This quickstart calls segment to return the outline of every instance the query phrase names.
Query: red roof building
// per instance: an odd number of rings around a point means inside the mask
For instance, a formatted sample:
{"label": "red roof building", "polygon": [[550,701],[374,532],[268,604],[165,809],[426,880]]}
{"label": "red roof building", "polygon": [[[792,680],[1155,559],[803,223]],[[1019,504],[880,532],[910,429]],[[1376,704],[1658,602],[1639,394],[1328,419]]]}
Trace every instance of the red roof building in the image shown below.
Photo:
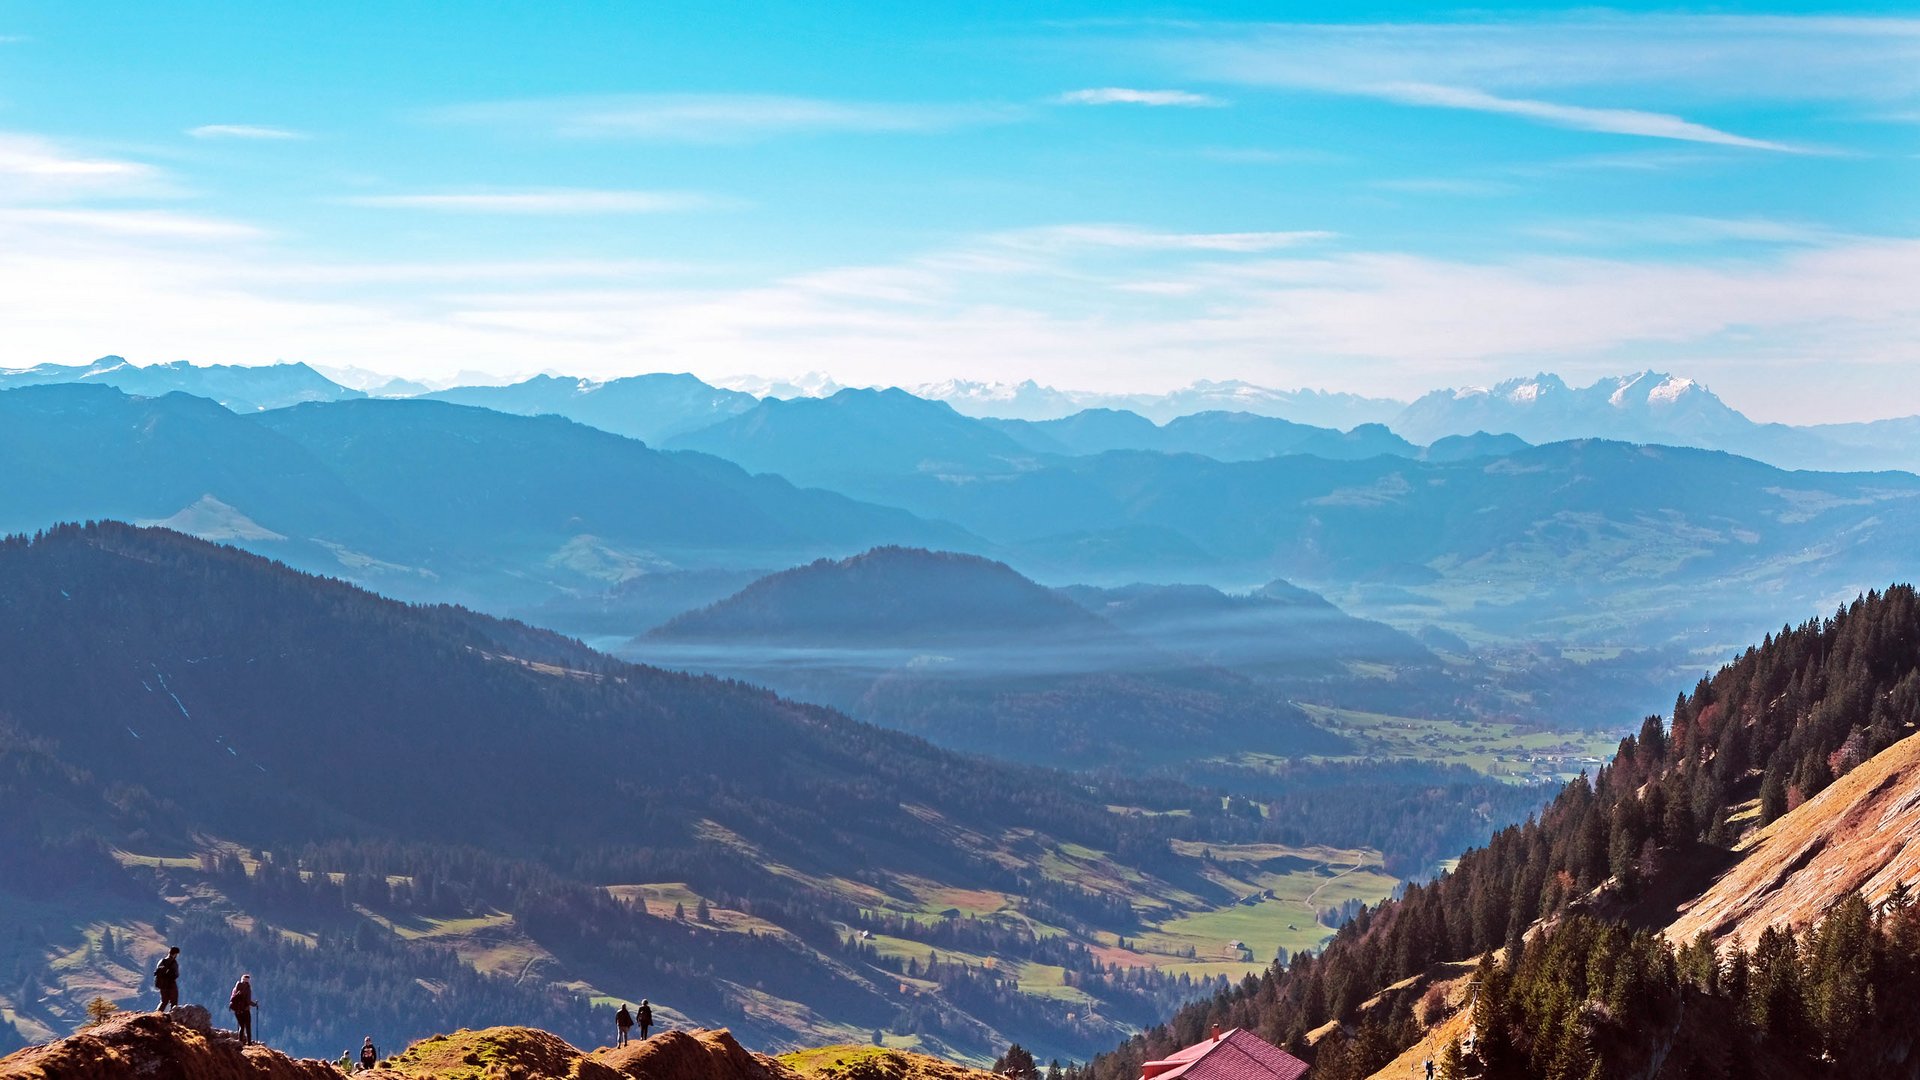
{"label": "red roof building", "polygon": [[1184,1049],[1162,1060],[1145,1062],[1140,1080],[1301,1080],[1309,1070],[1307,1064],[1244,1029],[1236,1028],[1223,1033],[1216,1027],[1211,1039]]}

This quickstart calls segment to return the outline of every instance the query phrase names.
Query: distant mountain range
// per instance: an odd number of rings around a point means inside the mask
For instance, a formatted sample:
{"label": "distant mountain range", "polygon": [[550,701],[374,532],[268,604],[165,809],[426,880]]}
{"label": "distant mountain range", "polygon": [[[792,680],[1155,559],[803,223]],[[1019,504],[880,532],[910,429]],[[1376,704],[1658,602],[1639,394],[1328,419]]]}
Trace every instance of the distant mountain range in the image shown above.
{"label": "distant mountain range", "polygon": [[[740,574],[897,544],[990,555],[1050,584],[1197,583],[1239,591],[1279,577],[1315,588],[1346,610],[1411,629],[1438,626],[1477,643],[1539,639],[1719,648],[1760,628],[1752,619],[1906,571],[1920,512],[1920,479],[1910,474],[1792,474],[1727,454],[1606,442],[1565,442],[1530,448],[1511,436],[1443,437],[1424,450],[1373,427],[1342,433],[1263,418],[1208,413],[1162,425],[1110,412],[1051,422],[987,422],[901,391],[845,390],[827,399],[769,400],[656,448],[556,416],[525,417],[439,401],[354,398],[239,414],[186,394],[135,398],[107,385],[37,385],[0,393],[0,463],[15,480],[0,495],[0,528],[30,530],[56,519],[115,517],[173,525],[412,598],[461,600],[502,612],[550,614],[577,632],[629,636],[673,614],[662,603],[703,603],[738,585]],[[651,574],[681,575],[664,588],[622,585]],[[1163,448],[1098,450],[1131,440]],[[1368,447],[1400,451],[1342,461]]]}
{"label": "distant mountain range", "polygon": [[[1458,443],[1422,451],[1433,443],[1491,433],[1535,444],[1589,438],[1724,450],[1789,469],[1920,471],[1920,416],[1800,427],[1753,422],[1692,379],[1647,370],[1575,388],[1551,373],[1513,379],[1491,386],[1436,390],[1411,403],[1315,390],[1277,391],[1241,381],[1203,381],[1163,394],[1117,394],[1060,390],[1033,382],[997,383],[957,380],[859,393],[908,396],[949,406],[962,417],[984,420],[1032,452],[1082,454],[1114,449],[1147,449],[1241,460],[1295,452],[1330,457],[1449,455],[1462,452]],[[605,381],[543,375],[508,385],[463,384],[439,390],[357,369],[334,369],[338,382],[303,364],[199,367],[183,362],[141,368],[108,356],[92,364],[0,370],[0,388],[63,382],[102,382],[145,397],[177,390],[207,397],[242,412],[365,396],[418,396],[523,415],[553,414],[655,444],[677,438],[718,453],[744,436],[725,422],[753,412],[763,399],[794,404],[840,397],[850,389],[817,372],[791,381],[738,377],[710,384],[688,374],[647,374]],[[1507,452],[1513,445],[1480,441],[1471,452]],[[887,432],[873,432],[892,456],[904,452]]]}
{"label": "distant mountain range", "polygon": [[753,472],[775,472],[800,484],[824,486],[848,492],[884,489],[893,477],[918,476],[1004,474],[1039,466],[1039,456],[1011,435],[985,422],[963,416],[944,403],[917,397],[903,390],[844,389],[827,398],[767,399],[740,415],[667,441],[665,447],[720,456]]}
{"label": "distant mountain range", "polygon": [[1856,474],[1791,473],[1719,452],[1585,440],[1532,447],[1501,457],[1442,462],[1386,457],[1344,462],[1301,456],[1238,462],[1131,451],[1065,459],[1036,468],[974,479],[932,474],[905,476],[864,496],[960,526],[1013,554],[1020,568],[1049,579],[1118,584],[1147,579],[1232,585],[1280,577],[1312,587],[1350,612],[1407,626],[1437,624],[1479,640],[1579,640],[1591,643],[1684,644],[1714,656],[1737,634],[1755,635],[1781,606],[1822,607],[1827,598],[1912,571],[1920,528],[1920,477],[1904,473]]}
{"label": "distant mountain range", "polygon": [[425,398],[522,415],[550,414],[651,443],[704,427],[754,407],[759,402],[751,395],[712,387],[688,374],[648,374],[602,382],[542,375],[513,385],[458,387],[419,395]]}
{"label": "distant mountain range", "polygon": [[1116,450],[1151,450],[1160,452],[1197,454],[1225,461],[1254,460],[1290,454],[1305,454],[1334,459],[1359,459],[1381,455],[1419,457],[1422,450],[1377,423],[1361,424],[1345,432],[1244,412],[1207,411],[1180,416],[1159,424],[1136,413],[1106,409],[1091,409],[1051,421],[985,420],[1035,452],[1080,456]]}
{"label": "distant mountain range", "polygon": [[15,479],[0,490],[0,530],[30,532],[53,521],[113,517],[168,525],[246,546],[306,569],[348,576],[406,598],[459,599],[500,611],[609,586],[644,573],[688,569],[773,566],[895,542],[967,547],[980,543],[964,531],[826,491],[799,489],[777,476],[750,476],[736,465],[703,455],[657,452],[636,441],[551,416],[522,417],[435,401],[354,399],[240,415],[193,396],[131,397],[107,385],[53,385],[0,392],[0,470]]}
{"label": "distant mountain range", "polygon": [[221,365],[197,366],[184,361],[138,367],[117,356],[107,356],[86,365],[45,364],[21,369],[0,369],[0,390],[54,384],[81,383],[110,386],[130,394],[152,398],[177,391],[213,400],[236,412],[247,413],[307,402],[345,400],[367,396],[362,392],[341,386],[302,363],[253,366]]}
{"label": "distant mountain range", "polygon": [[1551,373],[1509,380],[1487,389],[1436,390],[1418,399],[1390,422],[1396,432],[1418,442],[1483,431],[1509,433],[1534,443],[1590,438],[1723,450],[1791,469],[1866,471],[1886,469],[1920,471],[1920,416],[1872,423],[1801,427],[1753,422],[1694,380],[1647,370],[1575,389]]}
{"label": "distant mountain range", "polygon": [[1200,381],[1164,394],[1124,394],[1059,390],[1030,380],[1013,384],[956,379],[910,387],[917,396],[948,402],[958,411],[971,416],[1040,421],[1059,419],[1090,408],[1133,412],[1159,423],[1199,412],[1238,412],[1292,420],[1298,423],[1345,429],[1364,424],[1389,422],[1405,406],[1401,401],[1308,389],[1289,391],[1272,389],[1241,381]]}

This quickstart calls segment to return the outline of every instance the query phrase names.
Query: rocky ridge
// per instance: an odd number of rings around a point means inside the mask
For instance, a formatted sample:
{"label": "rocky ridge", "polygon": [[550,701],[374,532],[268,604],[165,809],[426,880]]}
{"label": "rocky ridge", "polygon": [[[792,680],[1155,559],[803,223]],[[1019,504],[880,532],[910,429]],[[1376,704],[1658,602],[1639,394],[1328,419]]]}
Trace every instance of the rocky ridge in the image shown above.
{"label": "rocky ridge", "polygon": [[[919,1054],[865,1047],[828,1048],[795,1056],[803,1069],[746,1049],[725,1029],[670,1030],[624,1047],[582,1051],[548,1032],[522,1027],[496,1027],[431,1036],[382,1061],[369,1075],[394,1080],[827,1080],[974,1080],[988,1075]],[[235,1033],[213,1029],[205,1009],[188,1005],[171,1017],[156,1013],[122,1013],[66,1038],[0,1058],[0,1080],[283,1080],[336,1080],[343,1075],[333,1063],[291,1057],[261,1044],[243,1046]]]}

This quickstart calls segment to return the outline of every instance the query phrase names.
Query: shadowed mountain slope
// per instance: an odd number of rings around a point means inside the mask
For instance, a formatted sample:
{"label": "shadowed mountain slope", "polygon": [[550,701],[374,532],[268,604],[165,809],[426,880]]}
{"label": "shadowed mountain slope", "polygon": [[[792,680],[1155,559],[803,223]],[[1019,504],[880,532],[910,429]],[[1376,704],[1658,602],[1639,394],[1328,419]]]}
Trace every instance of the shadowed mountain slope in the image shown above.
{"label": "shadowed mountain slope", "polygon": [[1411,626],[1429,622],[1495,638],[1552,637],[1653,645],[1764,631],[1778,607],[1825,603],[1830,595],[1911,572],[1910,538],[1920,509],[1920,478],[1907,473],[1790,473],[1750,460],[1708,451],[1591,441],[1522,448],[1504,456],[1435,463],[1384,457],[1344,462],[1301,455],[1239,463],[1130,451],[1067,459],[984,484],[900,479],[885,499],[925,516],[956,522],[1054,576],[1109,582],[1178,575],[1207,583],[1279,577],[1313,587],[1348,611]]}
{"label": "shadowed mountain slope", "polygon": [[760,579],[729,598],[671,620],[651,635],[658,639],[825,646],[1012,642],[1039,633],[1122,645],[1112,628],[1069,600],[1025,578],[1002,563],[971,555],[884,546],[844,560],[822,560]]}
{"label": "shadowed mountain slope", "polygon": [[528,418],[437,402],[361,400],[306,405],[244,417],[184,393],[141,399],[103,385],[57,385],[0,392],[0,469],[15,479],[0,492],[0,528],[27,530],[58,520],[117,518],[170,525],[211,539],[228,540],[310,570],[340,574],[406,597],[462,600],[502,610],[598,591],[640,574],[694,568],[765,567],[897,541],[967,546],[973,542],[963,531],[828,492],[799,489],[776,477],[756,477],[714,457],[657,452],[635,441],[555,417]]}
{"label": "shadowed mountain slope", "polygon": [[1086,455],[1118,450],[1149,450],[1158,452],[1197,454],[1223,461],[1256,460],[1290,454],[1306,454],[1335,459],[1358,459],[1380,455],[1414,457],[1420,450],[1380,424],[1359,425],[1346,432],[1242,412],[1209,411],[1177,417],[1160,426],[1134,413],[1107,409],[1091,409],[1060,419],[1040,422],[1012,420],[984,421],[1038,453]]}
{"label": "shadowed mountain slope", "polygon": [[885,477],[1014,471],[1030,461],[1034,454],[1007,434],[958,413],[948,405],[919,398],[901,390],[846,390],[827,398],[766,399],[751,410],[707,428],[668,440],[668,448],[699,451],[727,459],[753,472],[775,472],[798,483],[860,493]]}
{"label": "shadowed mountain slope", "polygon": [[675,618],[629,645],[627,654],[656,663],[750,679],[802,698],[832,704],[870,722],[920,733],[945,746],[1048,763],[1105,764],[1120,760],[1176,762],[1232,748],[1282,753],[1338,751],[1343,741],[1311,726],[1304,714],[1271,690],[1122,630],[1059,592],[1038,585],[1000,563],[973,556],[904,548],[883,548],[841,561],[824,560],[764,578],[726,600]]}
{"label": "shadowed mountain slope", "polygon": [[904,531],[960,539],[959,531],[828,493],[795,488],[777,477],[750,476],[725,462],[695,454],[664,454],[640,443],[557,417],[511,417],[488,410],[412,400],[370,400],[320,407],[298,407],[263,415],[256,422],[301,445],[365,497],[421,529],[468,549],[525,549],[528,555],[551,553],[568,537],[586,534],[664,554],[735,550],[781,551],[858,542],[860,538]]}

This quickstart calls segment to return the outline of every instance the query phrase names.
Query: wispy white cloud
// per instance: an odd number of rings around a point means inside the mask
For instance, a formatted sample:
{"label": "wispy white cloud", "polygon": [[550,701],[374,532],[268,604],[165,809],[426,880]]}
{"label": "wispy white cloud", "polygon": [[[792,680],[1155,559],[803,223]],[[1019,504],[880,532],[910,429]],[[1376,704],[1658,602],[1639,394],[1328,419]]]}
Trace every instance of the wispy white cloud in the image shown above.
{"label": "wispy white cloud", "polygon": [[785,135],[841,133],[924,133],[1017,119],[1020,110],[1002,105],[896,103],[843,101],[781,95],[651,94],[493,102],[444,107],[424,114],[430,120],[532,131],[565,138],[633,139],[711,143],[743,142]]}
{"label": "wispy white cloud", "polygon": [[[199,237],[192,228],[134,233],[75,228],[70,218],[0,214],[0,360],[100,353],[98,311],[116,312],[114,349],[136,357],[242,361],[282,357],[431,377],[476,368],[515,374],[550,367],[595,377],[655,368],[719,375],[744,369],[829,369],[844,382],[909,382],[963,370],[983,379],[1029,378],[1112,389],[1154,388],[1198,374],[1406,395],[1440,384],[1495,380],[1519,363],[1582,376],[1622,365],[1674,364],[1749,403],[1770,392],[1766,365],[1821,361],[1820,381],[1794,380],[1774,415],[1855,418],[1920,393],[1920,239],[1843,237],[1648,257],[1629,245],[1617,257],[1452,259],[1311,243],[1319,233],[1208,233],[1083,224],[988,234],[906,259],[775,276],[653,270],[621,263],[559,263],[519,276],[507,263],[311,266],[270,239]],[[1786,228],[1739,222],[1704,229],[1785,236]]]}
{"label": "wispy white cloud", "polygon": [[1920,102],[1920,19],[1706,16],[1602,12],[1553,16],[1523,16],[1428,23],[1255,23],[1154,26],[1109,38],[1108,47],[1157,62],[1176,75],[1226,83],[1368,97],[1419,106],[1481,111],[1568,128],[1767,151],[1805,150],[1759,132],[1734,132],[1682,114],[1727,104],[1853,103],[1877,113]]}
{"label": "wispy white cloud", "polygon": [[267,234],[261,229],[234,221],[155,210],[90,210],[35,208],[0,208],[0,225],[33,225],[135,238],[218,240],[253,239]]}
{"label": "wispy white cloud", "polygon": [[304,133],[279,127],[244,124],[207,124],[188,129],[185,134],[198,139],[284,140],[301,140],[310,137]]}
{"label": "wispy white cloud", "polygon": [[408,209],[471,214],[552,215],[658,213],[713,208],[721,201],[699,193],[658,191],[570,189],[543,189],[527,191],[489,192],[444,192],[354,196],[341,200],[354,205],[391,209]]}
{"label": "wispy white cloud", "polygon": [[1063,93],[1054,99],[1056,104],[1093,106],[1125,104],[1159,107],[1220,107],[1227,103],[1210,95],[1187,91],[1166,89],[1149,90],[1114,87],[1082,89]]}
{"label": "wispy white cloud", "polygon": [[659,281],[670,276],[680,281],[699,280],[711,273],[711,268],[694,263],[639,259],[514,259],[493,261],[340,262],[336,263],[280,262],[261,265],[257,271],[260,281],[296,286],[331,286],[398,285],[435,287],[481,283],[521,283],[590,282],[602,285]]}
{"label": "wispy white cloud", "polygon": [[1395,83],[1369,87],[1355,87],[1352,92],[1418,106],[1449,108],[1516,116],[1562,127],[1599,132],[1695,142],[1750,149],[1790,153],[1817,153],[1814,149],[1737,135],[1667,114],[1628,109],[1583,107],[1536,100],[1502,97],[1469,88],[1419,83]]}
{"label": "wispy white cloud", "polygon": [[1765,218],[1727,218],[1692,215],[1659,215],[1585,220],[1531,226],[1522,230],[1526,235],[1559,242],[1595,246],[1617,245],[1639,247],[1654,245],[1693,247],[1728,243],[1791,246],[1833,246],[1861,242],[1862,237],[1815,223]]}
{"label": "wispy white cloud", "polygon": [[49,177],[78,180],[99,177],[121,179],[144,178],[155,173],[151,166],[126,160],[80,155],[66,149],[54,141],[31,135],[0,134],[0,173],[18,176]]}
{"label": "wispy white cloud", "polygon": [[131,194],[155,189],[162,175],[158,168],[139,162],[76,151],[57,141],[32,134],[0,133],[0,201],[64,201],[89,195]]}
{"label": "wispy white cloud", "polygon": [[1162,231],[1117,224],[1078,224],[1041,227],[994,234],[992,242],[1005,247],[1032,250],[1112,249],[1138,251],[1244,253],[1266,252],[1332,239],[1335,233],[1315,230],[1191,233]]}
{"label": "wispy white cloud", "polygon": [[1677,102],[1780,101],[1912,102],[1920,92],[1920,19],[1658,14],[1588,12],[1579,14],[1393,23],[1220,23],[1168,29],[1117,39],[1118,47],[1152,56],[1200,77],[1236,83],[1336,90],[1404,83],[1477,88],[1502,96],[1533,96],[1586,88],[1650,91]]}

